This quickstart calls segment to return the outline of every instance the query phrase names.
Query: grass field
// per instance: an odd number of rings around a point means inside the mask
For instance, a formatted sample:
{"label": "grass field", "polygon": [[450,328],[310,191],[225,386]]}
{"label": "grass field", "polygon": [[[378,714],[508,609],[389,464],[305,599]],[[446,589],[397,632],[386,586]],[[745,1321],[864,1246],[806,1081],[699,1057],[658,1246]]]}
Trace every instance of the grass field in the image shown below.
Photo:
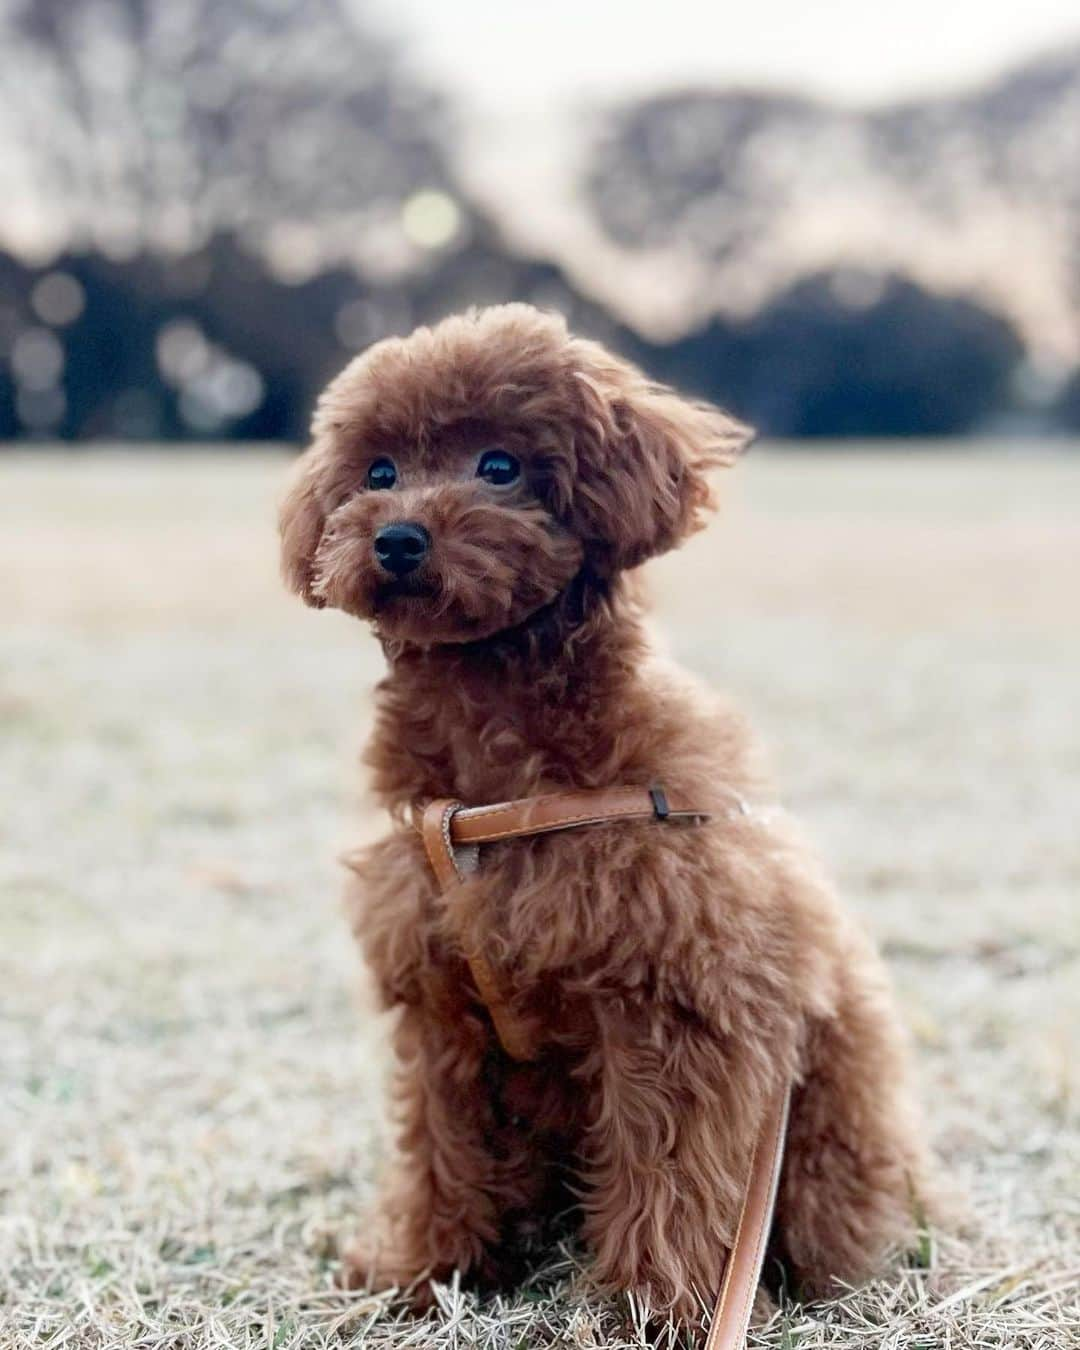
{"label": "grass field", "polygon": [[[641,1343],[634,1307],[584,1302],[574,1295],[572,1258],[558,1257],[513,1301],[480,1304],[451,1286],[428,1321],[411,1321],[389,1300],[342,1294],[332,1286],[339,1235],[358,1223],[380,1149],[385,1024],[371,1015],[337,903],[337,851],[378,827],[355,763],[381,658],[364,630],[339,616],[309,613],[279,592],[271,518],[285,459],[255,454],[4,456],[0,470],[0,1347],[91,1347],[616,1346]],[[744,701],[769,744],[786,801],[810,821],[847,895],[884,945],[918,1049],[930,1128],[947,1171],[970,1199],[970,1232],[933,1238],[921,1264],[826,1306],[786,1308],[753,1336],[754,1346],[917,1350],[1080,1346],[1080,457],[927,451],[917,455],[757,453],[731,479],[726,512],[713,530],[655,569],[659,625],[679,658]]]}

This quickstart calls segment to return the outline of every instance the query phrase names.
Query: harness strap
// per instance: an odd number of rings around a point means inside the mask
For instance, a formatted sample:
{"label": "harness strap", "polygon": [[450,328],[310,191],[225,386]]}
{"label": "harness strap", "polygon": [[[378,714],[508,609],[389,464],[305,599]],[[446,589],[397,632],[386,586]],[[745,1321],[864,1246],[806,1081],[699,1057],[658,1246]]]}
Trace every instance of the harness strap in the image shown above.
{"label": "harness strap", "polygon": [[[657,819],[663,821],[700,823],[708,819],[707,813],[670,802],[663,788],[620,787],[610,789],[567,791],[479,807],[467,807],[452,799],[435,799],[425,807],[420,817],[420,829],[428,859],[438,882],[444,892],[478,869],[478,844],[618,821]],[[475,985],[490,1015],[502,1047],[511,1058],[524,1062],[534,1060],[539,1052],[530,1029],[514,1016],[488,959],[481,951],[465,954]]]}
{"label": "harness strap", "polygon": [[[455,839],[453,822],[462,809],[461,804],[450,800],[433,800],[424,810],[421,819],[421,832],[427,855],[441,890],[445,892],[478,868],[478,847]],[[490,963],[482,952],[466,953],[472,979],[490,1016],[499,1040],[508,1055],[521,1063],[537,1058],[538,1049],[529,1030],[512,1012]]]}
{"label": "harness strap", "polygon": [[[454,799],[436,799],[427,804],[417,820],[426,853],[441,890],[446,892],[479,868],[479,844],[610,822],[651,819],[700,824],[709,818],[707,813],[670,801],[662,788],[621,787],[608,789],[563,792],[480,807],[467,807]],[[790,1101],[790,1086],[785,1086],[768,1108],[751,1159],[747,1187],[704,1350],[743,1350],[772,1220],[783,1155]],[[535,1060],[539,1052],[530,1028],[514,1015],[491,964],[482,952],[465,953],[470,972],[505,1052],[517,1061]]]}
{"label": "harness strap", "polygon": [[791,1085],[786,1083],[766,1110],[751,1160],[750,1171],[733,1242],[726,1261],[720,1291],[715,1303],[704,1350],[743,1350],[772,1223],[782,1166],[790,1107]]}

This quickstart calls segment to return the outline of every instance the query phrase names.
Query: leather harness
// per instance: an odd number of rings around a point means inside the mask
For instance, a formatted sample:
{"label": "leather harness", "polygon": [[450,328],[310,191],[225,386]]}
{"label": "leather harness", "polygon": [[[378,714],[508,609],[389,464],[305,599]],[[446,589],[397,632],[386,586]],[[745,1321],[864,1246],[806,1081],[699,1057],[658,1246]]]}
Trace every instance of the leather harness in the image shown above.
{"label": "leather harness", "polygon": [[[555,793],[486,806],[468,807],[453,799],[434,799],[419,813],[418,824],[429,861],[442,892],[446,892],[479,868],[480,844],[620,821],[702,824],[710,815],[678,802],[672,803],[662,788],[620,787]],[[744,1199],[703,1350],[740,1350],[744,1345],[771,1225],[782,1160],[790,1100],[790,1086],[784,1086],[766,1111],[751,1159]],[[529,1028],[516,1018],[491,964],[482,952],[465,953],[476,988],[489,1013],[499,1041],[509,1057],[520,1062],[534,1060],[540,1053]]]}

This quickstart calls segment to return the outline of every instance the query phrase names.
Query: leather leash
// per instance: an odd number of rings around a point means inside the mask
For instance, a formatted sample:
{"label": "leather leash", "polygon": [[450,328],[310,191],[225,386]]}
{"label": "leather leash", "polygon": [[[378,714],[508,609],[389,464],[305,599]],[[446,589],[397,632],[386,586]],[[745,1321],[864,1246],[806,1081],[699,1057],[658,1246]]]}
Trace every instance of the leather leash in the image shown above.
{"label": "leather leash", "polygon": [[[705,823],[710,815],[677,802],[673,805],[662,788],[623,787],[556,793],[480,807],[467,807],[453,799],[433,799],[419,814],[418,823],[427,856],[440,887],[444,893],[479,868],[479,844],[613,822],[654,819],[661,822]],[[747,1185],[735,1233],[703,1350],[743,1350],[769,1235],[781,1169],[790,1103],[790,1086],[785,1086],[767,1109],[751,1159]],[[465,953],[471,974],[505,1052],[516,1061],[532,1061],[540,1053],[529,1028],[516,1018],[484,953]]]}

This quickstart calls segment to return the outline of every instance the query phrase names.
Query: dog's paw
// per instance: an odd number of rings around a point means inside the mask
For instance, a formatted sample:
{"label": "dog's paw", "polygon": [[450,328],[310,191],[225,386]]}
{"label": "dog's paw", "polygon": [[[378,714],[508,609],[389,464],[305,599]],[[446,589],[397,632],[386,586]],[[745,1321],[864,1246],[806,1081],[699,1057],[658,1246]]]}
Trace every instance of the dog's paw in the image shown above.
{"label": "dog's paw", "polygon": [[434,1301],[430,1283],[430,1270],[420,1267],[377,1237],[364,1236],[356,1239],[345,1249],[338,1282],[342,1288],[377,1293],[393,1290],[417,1311],[425,1311]]}

